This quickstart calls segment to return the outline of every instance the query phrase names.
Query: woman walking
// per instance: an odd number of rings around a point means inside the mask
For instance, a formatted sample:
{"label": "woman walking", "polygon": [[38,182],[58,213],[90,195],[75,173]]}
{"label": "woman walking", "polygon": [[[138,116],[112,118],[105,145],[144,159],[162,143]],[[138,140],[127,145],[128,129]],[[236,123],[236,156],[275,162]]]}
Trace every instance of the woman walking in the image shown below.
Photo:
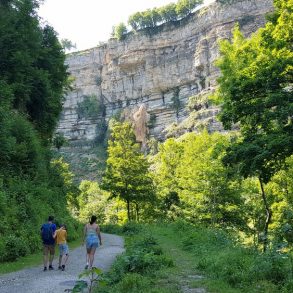
{"label": "woman walking", "polygon": [[93,215],[89,223],[85,225],[84,230],[83,244],[84,244],[86,240],[87,260],[87,261],[85,269],[92,268],[94,260],[95,251],[99,244],[102,245],[102,241],[100,231],[100,229],[96,222],[97,218],[97,217]]}

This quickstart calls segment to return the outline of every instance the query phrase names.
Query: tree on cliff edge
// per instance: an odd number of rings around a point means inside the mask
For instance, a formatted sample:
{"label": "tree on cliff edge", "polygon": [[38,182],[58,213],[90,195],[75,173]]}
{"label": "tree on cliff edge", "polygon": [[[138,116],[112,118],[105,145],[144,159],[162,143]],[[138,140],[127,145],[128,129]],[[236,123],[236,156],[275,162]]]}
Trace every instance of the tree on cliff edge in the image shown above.
{"label": "tree on cliff edge", "polygon": [[127,123],[112,122],[111,129],[111,136],[108,145],[108,156],[106,169],[102,184],[102,188],[110,192],[112,197],[118,197],[127,203],[127,210],[128,220],[132,220],[131,211],[131,204],[134,204],[136,212],[136,219],[138,219],[138,214],[141,203],[151,201],[154,197],[154,191],[153,182],[149,172],[149,164],[143,154],[141,153],[139,144],[136,143],[135,136],[131,125]]}

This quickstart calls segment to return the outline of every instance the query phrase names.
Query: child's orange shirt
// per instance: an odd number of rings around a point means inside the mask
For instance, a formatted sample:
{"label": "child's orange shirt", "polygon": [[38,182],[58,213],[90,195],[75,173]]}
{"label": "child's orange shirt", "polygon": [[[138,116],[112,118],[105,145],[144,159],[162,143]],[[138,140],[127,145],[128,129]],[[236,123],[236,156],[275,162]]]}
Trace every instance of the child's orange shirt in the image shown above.
{"label": "child's orange shirt", "polygon": [[59,229],[57,229],[56,232],[56,242],[59,246],[59,244],[64,244],[66,243],[67,231],[61,228]]}

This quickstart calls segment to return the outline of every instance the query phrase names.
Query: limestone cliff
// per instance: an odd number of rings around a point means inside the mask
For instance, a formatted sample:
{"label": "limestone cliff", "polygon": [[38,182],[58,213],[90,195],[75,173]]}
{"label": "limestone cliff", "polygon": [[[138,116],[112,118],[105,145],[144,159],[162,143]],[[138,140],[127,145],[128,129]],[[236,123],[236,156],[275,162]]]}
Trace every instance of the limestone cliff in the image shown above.
{"label": "limestone cliff", "polygon": [[[244,0],[228,5],[214,3],[195,12],[190,17],[175,23],[170,23],[162,25],[155,34],[151,35],[145,32],[131,33],[122,41],[111,39],[103,45],[84,51],[71,54],[67,57],[67,62],[70,72],[74,78],[74,90],[68,94],[65,101],[62,116],[57,131],[63,133],[74,145],[85,145],[95,141],[105,122],[118,111],[133,113],[131,120],[135,122],[138,141],[145,142],[146,135],[153,136],[159,139],[164,139],[172,126],[183,125],[183,129],[190,131],[202,126],[207,127],[210,131],[221,130],[221,124],[214,119],[218,109],[205,101],[200,100],[216,86],[216,79],[219,73],[213,62],[218,58],[218,39],[231,38],[231,31],[237,21],[243,33],[247,36],[265,24],[265,14],[273,10],[272,0]],[[80,106],[87,96],[91,96],[103,105],[103,110],[95,116],[78,115]],[[186,107],[190,96],[198,100],[198,105],[192,109]],[[191,126],[186,120],[192,110],[194,120]],[[135,114],[136,109],[140,112]]]}

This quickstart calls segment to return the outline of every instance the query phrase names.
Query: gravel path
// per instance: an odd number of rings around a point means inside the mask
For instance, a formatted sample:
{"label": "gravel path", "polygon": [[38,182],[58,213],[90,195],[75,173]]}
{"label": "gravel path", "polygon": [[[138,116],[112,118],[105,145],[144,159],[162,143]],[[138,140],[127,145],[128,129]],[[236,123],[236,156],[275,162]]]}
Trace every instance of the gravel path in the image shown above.
{"label": "gravel path", "polygon": [[[60,293],[67,289],[73,288],[76,280],[78,280],[78,275],[84,270],[85,262],[85,247],[79,247],[69,252],[71,253],[65,271],[60,271],[56,270],[59,254],[57,254],[58,248],[56,251],[55,258],[53,264],[55,270],[43,272],[42,269],[43,269],[42,265],[32,268],[24,269],[20,271],[3,275],[0,275],[0,293]],[[95,256],[94,265],[104,271],[108,270],[118,254],[121,254],[124,250],[124,243],[122,237],[108,234],[102,234],[103,245],[97,249]]]}

